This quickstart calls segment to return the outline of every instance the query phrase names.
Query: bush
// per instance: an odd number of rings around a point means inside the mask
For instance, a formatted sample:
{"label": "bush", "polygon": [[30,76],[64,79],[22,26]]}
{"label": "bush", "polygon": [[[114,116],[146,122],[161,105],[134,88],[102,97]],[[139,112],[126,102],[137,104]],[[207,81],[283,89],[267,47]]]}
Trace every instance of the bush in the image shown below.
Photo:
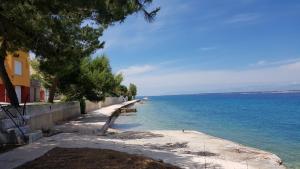
{"label": "bush", "polygon": [[85,99],[80,99],[80,108],[81,114],[85,114],[86,112],[85,113],[86,106]]}

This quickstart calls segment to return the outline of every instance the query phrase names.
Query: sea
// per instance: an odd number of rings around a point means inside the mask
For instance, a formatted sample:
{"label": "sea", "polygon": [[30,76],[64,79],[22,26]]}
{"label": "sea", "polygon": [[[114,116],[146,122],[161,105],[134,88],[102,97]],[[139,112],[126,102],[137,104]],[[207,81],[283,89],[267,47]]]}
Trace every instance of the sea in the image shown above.
{"label": "sea", "polygon": [[300,169],[300,93],[293,92],[289,93],[221,93],[205,94],[183,95],[161,96],[149,96],[147,101],[143,101],[143,104],[136,104],[137,113],[129,116],[120,116],[113,127],[125,130],[195,130],[206,133],[210,135],[226,139],[245,145],[268,151],[274,153],[280,157],[288,168],[293,169]]}

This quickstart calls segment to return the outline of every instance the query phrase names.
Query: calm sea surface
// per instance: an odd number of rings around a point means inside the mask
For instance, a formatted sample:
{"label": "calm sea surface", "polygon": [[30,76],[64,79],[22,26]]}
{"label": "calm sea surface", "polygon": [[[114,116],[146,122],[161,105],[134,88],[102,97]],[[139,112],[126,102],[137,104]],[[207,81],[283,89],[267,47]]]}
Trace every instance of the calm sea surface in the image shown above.
{"label": "calm sea surface", "polygon": [[300,169],[300,93],[270,94],[238,94],[212,94],[190,95],[166,96],[149,97],[149,100],[144,104],[140,104],[136,105],[138,112],[135,116],[121,116],[116,122],[115,127],[130,130],[174,129],[182,129],[197,130],[208,134],[237,142],[246,145],[269,151],[275,153],[283,159],[286,166],[293,169]]}

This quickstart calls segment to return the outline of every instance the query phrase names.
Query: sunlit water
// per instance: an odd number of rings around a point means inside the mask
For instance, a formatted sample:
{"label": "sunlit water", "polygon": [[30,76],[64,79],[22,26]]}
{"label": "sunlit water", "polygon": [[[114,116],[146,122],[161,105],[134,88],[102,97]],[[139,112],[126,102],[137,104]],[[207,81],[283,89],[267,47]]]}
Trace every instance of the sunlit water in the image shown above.
{"label": "sunlit water", "polygon": [[165,96],[149,97],[149,101],[144,104],[140,104],[136,105],[138,112],[135,116],[121,116],[116,122],[115,127],[130,130],[174,129],[183,129],[196,130],[207,133],[211,135],[227,139],[246,145],[273,152],[282,158],[287,167],[300,169],[300,93],[287,93],[285,94],[211,94],[193,95]]}

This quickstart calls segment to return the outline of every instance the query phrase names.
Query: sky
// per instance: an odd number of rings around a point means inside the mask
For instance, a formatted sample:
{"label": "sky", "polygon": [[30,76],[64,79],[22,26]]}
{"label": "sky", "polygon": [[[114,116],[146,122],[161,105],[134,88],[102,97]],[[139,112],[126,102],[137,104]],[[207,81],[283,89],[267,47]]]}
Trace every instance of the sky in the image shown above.
{"label": "sky", "polygon": [[142,14],[135,14],[129,17],[122,23],[118,23],[108,28],[101,39],[106,42],[104,49],[98,50],[94,55],[106,54],[110,60],[113,71],[124,75],[124,84],[135,83],[138,88],[138,95],[159,95],[188,94],[208,92],[262,91],[277,90],[287,90],[300,89],[300,0],[154,0],[154,3],[147,9],[161,8],[154,22],[150,23],[145,21]]}

